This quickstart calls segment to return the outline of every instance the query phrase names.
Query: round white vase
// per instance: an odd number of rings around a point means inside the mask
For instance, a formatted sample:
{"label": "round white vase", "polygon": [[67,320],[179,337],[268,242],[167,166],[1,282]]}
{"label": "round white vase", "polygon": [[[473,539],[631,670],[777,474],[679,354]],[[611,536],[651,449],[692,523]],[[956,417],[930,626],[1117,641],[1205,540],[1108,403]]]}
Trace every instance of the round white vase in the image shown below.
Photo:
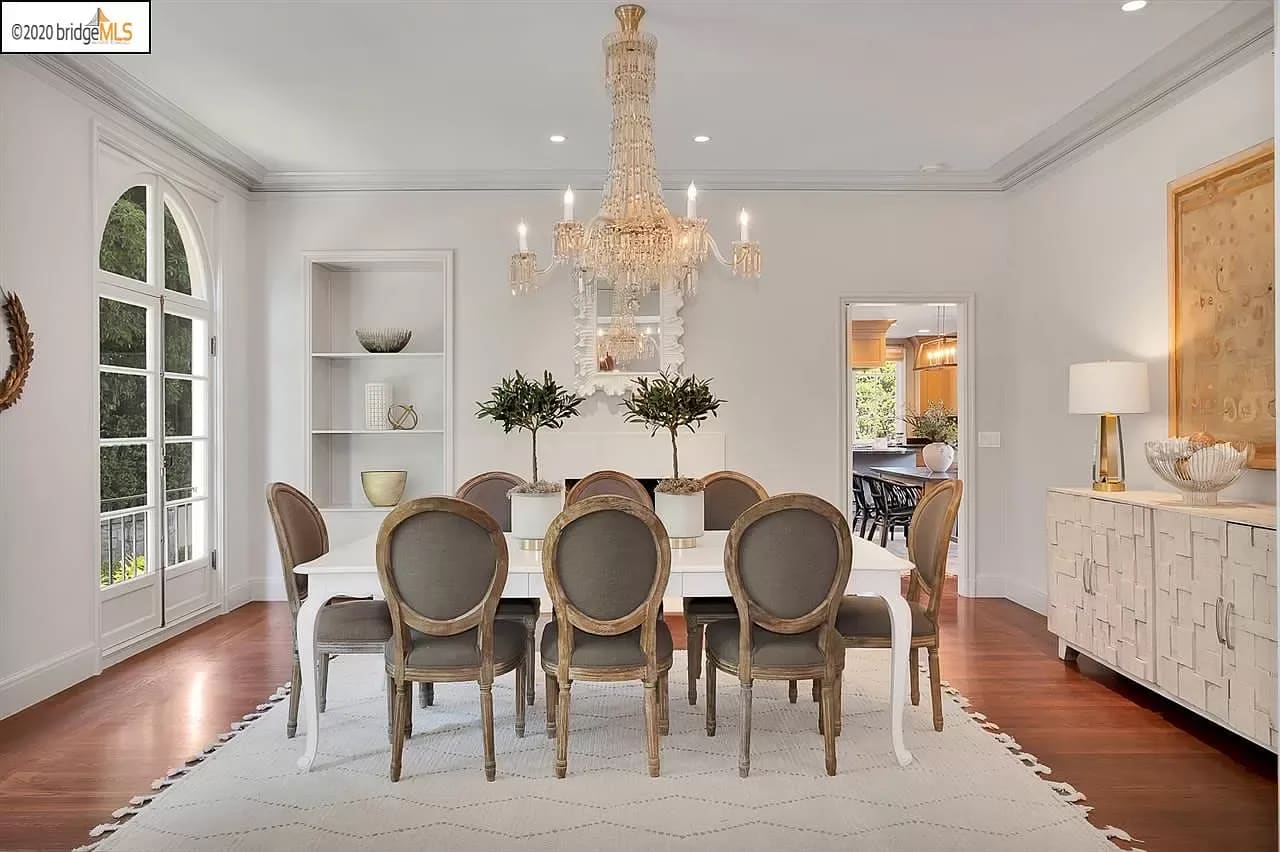
{"label": "round white vase", "polygon": [[540,549],[547,530],[562,510],[564,496],[563,491],[548,492],[512,493],[510,497],[511,503],[511,530],[513,537],[521,540],[522,547],[533,550]]}
{"label": "round white vase", "polygon": [[692,494],[655,493],[655,511],[667,531],[672,548],[689,548],[697,546],[697,540],[704,534],[704,492],[700,491]]}
{"label": "round white vase", "polygon": [[922,451],[923,462],[928,469],[936,473],[942,473],[950,469],[955,459],[955,448],[945,442],[935,442],[925,446]]}

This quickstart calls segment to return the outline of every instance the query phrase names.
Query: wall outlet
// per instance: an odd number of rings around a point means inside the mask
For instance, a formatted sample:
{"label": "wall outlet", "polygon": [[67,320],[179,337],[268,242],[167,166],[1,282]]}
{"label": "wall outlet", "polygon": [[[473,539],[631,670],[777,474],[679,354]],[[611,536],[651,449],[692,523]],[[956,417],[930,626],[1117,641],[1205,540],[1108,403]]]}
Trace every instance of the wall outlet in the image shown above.
{"label": "wall outlet", "polygon": [[978,447],[990,447],[997,448],[1001,446],[1001,432],[987,432],[979,431],[977,437]]}

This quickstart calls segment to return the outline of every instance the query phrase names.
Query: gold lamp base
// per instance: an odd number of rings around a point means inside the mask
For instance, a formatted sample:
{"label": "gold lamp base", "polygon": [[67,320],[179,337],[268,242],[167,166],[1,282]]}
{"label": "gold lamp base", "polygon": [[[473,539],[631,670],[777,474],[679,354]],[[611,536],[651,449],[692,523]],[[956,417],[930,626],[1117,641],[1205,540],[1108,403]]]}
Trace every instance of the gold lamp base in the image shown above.
{"label": "gold lamp base", "polygon": [[1107,413],[1100,416],[1093,468],[1093,477],[1092,490],[1099,492],[1122,492],[1126,490],[1124,479],[1124,461],[1122,435],[1119,417],[1114,414]]}

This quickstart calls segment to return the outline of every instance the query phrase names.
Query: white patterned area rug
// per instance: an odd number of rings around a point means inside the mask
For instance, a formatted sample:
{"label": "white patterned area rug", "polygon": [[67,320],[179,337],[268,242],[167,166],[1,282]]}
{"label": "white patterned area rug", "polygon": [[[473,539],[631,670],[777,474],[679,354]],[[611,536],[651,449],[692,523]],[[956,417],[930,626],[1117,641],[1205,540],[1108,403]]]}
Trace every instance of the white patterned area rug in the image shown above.
{"label": "white patterned area rug", "polygon": [[893,757],[887,730],[888,652],[850,650],[845,678],[843,732],[838,741],[838,776],[825,776],[816,707],[803,683],[798,705],[788,703],[785,683],[757,682],[754,692],[751,775],[738,778],[738,687],[735,679],[720,675],[717,736],[704,734],[704,695],[695,708],[687,705],[685,657],[679,651],[671,675],[671,733],[661,741],[661,778],[649,778],[645,760],[642,689],[639,684],[574,684],[567,780],[553,778],[554,742],[546,737],[542,676],[523,739],[515,737],[513,674],[494,685],[497,781],[484,781],[477,685],[440,684],[433,708],[414,708],[414,734],[405,747],[402,781],[390,783],[381,658],[353,655],[333,660],[319,756],[310,774],[295,769],[304,741],[285,739],[286,701],[278,701],[201,761],[159,783],[160,791],[116,812],[120,822],[100,827],[95,852],[318,850],[408,852],[470,850],[621,850],[723,852],[788,849],[930,852],[1116,852],[1107,832],[1089,824],[1078,792],[1040,777],[1047,769],[952,695],[946,698],[944,733],[933,731],[925,674],[920,707],[907,707],[906,738],[916,760],[902,769]]}

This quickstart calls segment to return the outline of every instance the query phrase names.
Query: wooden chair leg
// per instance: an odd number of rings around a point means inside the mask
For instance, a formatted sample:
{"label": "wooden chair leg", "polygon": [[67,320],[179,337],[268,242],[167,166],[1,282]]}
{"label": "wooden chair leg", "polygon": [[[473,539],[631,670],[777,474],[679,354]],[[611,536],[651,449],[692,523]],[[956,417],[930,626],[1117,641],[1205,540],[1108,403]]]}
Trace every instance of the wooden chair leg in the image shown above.
{"label": "wooden chair leg", "polygon": [[302,677],[299,657],[296,650],[293,655],[290,696],[289,694],[288,717],[286,731],[287,738],[293,738],[296,734],[298,713],[302,687]]}
{"label": "wooden chair leg", "polygon": [[527,661],[523,661],[516,669],[515,698],[515,727],[517,737],[523,738],[525,734],[526,720],[526,703],[525,699],[526,685],[526,671]]}
{"label": "wooden chair leg", "polygon": [[791,704],[796,704],[798,700],[798,680],[790,680],[788,683],[788,699]]}
{"label": "wooden chair leg", "polygon": [[705,715],[705,727],[707,736],[714,736],[716,732],[716,668],[711,658],[707,655],[705,673],[706,682]]}
{"label": "wooden chair leg", "polygon": [[386,679],[387,727],[388,743],[394,744],[394,736],[396,716],[395,707],[395,681],[389,674]]}
{"label": "wooden chair leg", "polygon": [[558,697],[558,704],[556,722],[556,748],[555,773],[557,778],[564,779],[567,773],[567,751],[569,728],[570,694],[572,681],[559,682]]}
{"label": "wooden chair leg", "polygon": [[686,614],[686,642],[688,665],[688,702],[690,706],[695,706],[697,701],[697,681],[701,674],[701,666],[703,627],[700,622]]}
{"label": "wooden chair leg", "polygon": [[821,681],[818,679],[813,679],[811,687],[811,692],[813,703],[819,703],[821,696]]}
{"label": "wooden chair leg", "polygon": [[323,714],[326,710],[327,694],[327,684],[331,655],[327,654],[321,654],[318,661],[317,678],[317,693],[318,711]]}
{"label": "wooden chair leg", "polygon": [[741,685],[741,696],[740,701],[741,709],[740,732],[739,765],[739,775],[743,778],[748,777],[750,768],[751,724],[752,716],[752,684],[744,681]]}
{"label": "wooden chair leg", "polygon": [[533,706],[535,699],[535,687],[537,656],[536,627],[538,619],[534,618],[526,622],[527,642],[525,670],[526,674],[526,701],[528,705]]}
{"label": "wooden chair leg", "polygon": [[546,734],[548,739],[553,739],[556,734],[556,707],[558,700],[558,690],[556,678],[551,673],[545,673],[544,686],[546,706]]}
{"label": "wooden chair leg", "polygon": [[392,733],[390,775],[390,780],[395,783],[400,780],[405,733],[406,700],[406,683],[396,681],[394,691],[394,712],[392,724]]}
{"label": "wooden chair leg", "polygon": [[821,715],[830,721],[823,729],[826,773],[830,776],[836,775],[836,749],[835,698],[834,691],[838,684],[833,684],[824,679],[822,689],[822,699],[820,703]]}
{"label": "wooden chair leg", "polygon": [[407,681],[402,701],[404,706],[403,726],[405,738],[411,738],[413,733],[413,720],[412,716],[413,704],[413,696],[412,683]]}
{"label": "wooden chair leg", "polygon": [[669,701],[669,672],[665,672],[659,675],[658,686],[658,707],[659,713],[658,718],[659,734],[664,736],[668,735],[670,730]]}
{"label": "wooden chair leg", "polygon": [[909,665],[910,698],[912,706],[918,706],[920,698],[919,691],[919,658],[918,649],[912,647],[909,651]]}
{"label": "wooden chair leg", "polygon": [[934,727],[940,733],[943,729],[943,714],[941,690],[939,657],[937,648],[928,648],[929,676],[930,680]]}
{"label": "wooden chair leg", "polygon": [[480,689],[484,759],[484,768],[486,780],[491,782],[495,780],[496,774],[496,766],[494,736],[494,711],[493,706],[492,683],[480,682]]}
{"label": "wooden chair leg", "polygon": [[646,729],[646,747],[649,777],[659,777],[659,772],[660,700],[658,696],[660,688],[657,682],[646,682],[644,686],[645,694],[645,703],[644,710]]}
{"label": "wooden chair leg", "polygon": [[880,546],[885,548],[891,530],[892,524],[886,519],[885,523],[880,524]]}
{"label": "wooden chair leg", "polygon": [[833,692],[833,714],[835,734],[838,738],[842,732],[842,677],[837,679]]}

